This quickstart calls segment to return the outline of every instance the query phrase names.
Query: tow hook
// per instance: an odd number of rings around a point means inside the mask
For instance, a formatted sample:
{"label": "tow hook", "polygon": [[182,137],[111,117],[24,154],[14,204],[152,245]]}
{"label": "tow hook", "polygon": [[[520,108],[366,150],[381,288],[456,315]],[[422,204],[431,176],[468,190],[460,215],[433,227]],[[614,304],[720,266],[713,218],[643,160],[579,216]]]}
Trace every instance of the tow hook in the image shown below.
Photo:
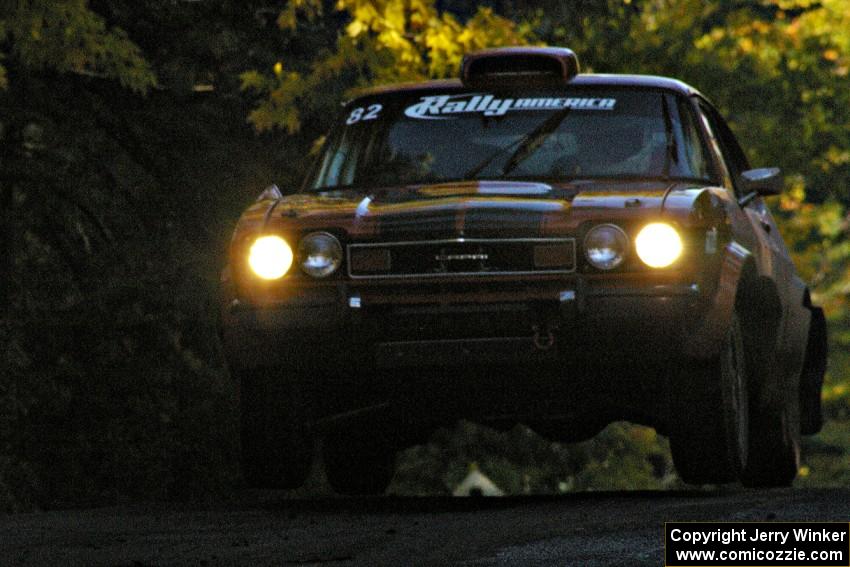
{"label": "tow hook", "polygon": [[551,329],[545,326],[541,329],[539,325],[534,325],[532,328],[534,332],[533,341],[536,348],[543,351],[548,350],[555,344],[555,336]]}

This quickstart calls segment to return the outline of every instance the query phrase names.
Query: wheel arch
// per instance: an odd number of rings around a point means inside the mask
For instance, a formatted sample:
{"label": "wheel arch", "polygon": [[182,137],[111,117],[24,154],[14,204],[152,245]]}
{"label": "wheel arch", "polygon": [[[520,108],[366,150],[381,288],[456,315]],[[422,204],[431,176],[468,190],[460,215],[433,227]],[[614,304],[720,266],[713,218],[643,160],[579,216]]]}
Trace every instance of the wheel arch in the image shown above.
{"label": "wheel arch", "polygon": [[782,304],[776,283],[771,278],[759,274],[754,260],[749,258],[742,270],[736,293],[735,308],[738,313],[748,315],[763,322],[778,324],[782,315]]}

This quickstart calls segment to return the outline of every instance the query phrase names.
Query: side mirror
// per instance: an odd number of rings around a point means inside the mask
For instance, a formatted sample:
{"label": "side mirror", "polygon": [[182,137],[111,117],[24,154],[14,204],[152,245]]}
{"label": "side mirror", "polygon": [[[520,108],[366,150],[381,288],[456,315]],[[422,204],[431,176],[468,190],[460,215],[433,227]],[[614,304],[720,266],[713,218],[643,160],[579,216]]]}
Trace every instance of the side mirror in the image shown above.
{"label": "side mirror", "polygon": [[744,194],[755,193],[761,196],[766,196],[777,195],[781,193],[783,188],[783,181],[780,168],[763,168],[748,170],[741,173],[741,178]]}
{"label": "side mirror", "polygon": [[761,168],[748,170],[741,173],[739,179],[743,196],[739,200],[739,205],[743,207],[758,196],[767,196],[778,195],[782,192],[783,186],[783,181],[780,168]]}

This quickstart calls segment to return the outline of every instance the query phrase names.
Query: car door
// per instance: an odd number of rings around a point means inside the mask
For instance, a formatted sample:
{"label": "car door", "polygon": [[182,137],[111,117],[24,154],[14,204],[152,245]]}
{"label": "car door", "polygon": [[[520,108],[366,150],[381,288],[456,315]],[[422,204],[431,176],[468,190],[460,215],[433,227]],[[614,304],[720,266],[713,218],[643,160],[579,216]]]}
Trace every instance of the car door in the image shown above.
{"label": "car door", "polygon": [[794,267],[788,250],[783,241],[771,212],[762,198],[758,196],[746,199],[741,188],[740,174],[751,168],[743,151],[726,123],[716,110],[704,100],[700,98],[699,105],[701,117],[714,146],[721,156],[726,171],[725,182],[735,201],[740,203],[744,199],[745,204],[740,208],[746,219],[745,226],[733,227],[736,240],[750,249],[758,258],[761,273],[772,278],[776,284],[781,297],[787,297],[784,287],[788,285],[794,273]]}
{"label": "car door", "polygon": [[[744,203],[740,208],[747,220],[743,228],[754,236],[752,252],[757,252],[760,273],[771,278],[775,284],[782,309],[776,355],[776,368],[781,370],[778,384],[786,391],[799,393],[801,375],[812,313],[806,308],[807,286],[798,275],[789,252],[780,234],[774,219],[764,200],[760,196],[743,195],[741,190],[740,173],[750,167],[743,152],[726,123],[708,103],[701,101],[700,109],[708,128],[712,130],[725,163],[728,167],[733,190],[738,203]],[[793,416],[795,402],[788,402]]]}
{"label": "car door", "polygon": [[750,250],[757,255],[760,274],[771,278],[775,284],[781,306],[781,317],[777,347],[777,368],[785,369],[779,381],[792,391],[798,391],[799,385],[798,381],[802,367],[811,314],[804,306],[807,289],[806,285],[797,274],[789,252],[779,232],[771,213],[762,198],[742,195],[739,174],[750,167],[740,147],[725,122],[709,104],[702,102],[701,109],[708,127],[713,131],[723,159],[729,170],[729,180],[738,203],[744,196],[744,206],[735,206],[744,214],[746,221],[733,230],[734,237],[747,247],[745,232],[752,235]]}

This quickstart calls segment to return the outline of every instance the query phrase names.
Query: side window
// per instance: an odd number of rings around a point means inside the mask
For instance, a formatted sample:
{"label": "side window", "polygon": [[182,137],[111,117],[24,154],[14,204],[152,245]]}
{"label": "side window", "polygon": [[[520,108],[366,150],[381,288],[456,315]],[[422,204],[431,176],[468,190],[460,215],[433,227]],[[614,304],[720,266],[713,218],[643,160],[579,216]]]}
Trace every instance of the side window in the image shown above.
{"label": "side window", "polygon": [[723,180],[727,186],[735,190],[736,195],[740,196],[740,190],[736,185],[736,181],[741,173],[749,168],[748,160],[727,124],[716,110],[700,99],[699,106],[707,127],[710,132],[710,136],[717,145],[717,151],[722,155],[728,180]]}
{"label": "side window", "polygon": [[702,178],[708,178],[712,177],[711,172],[710,162],[707,156],[707,151],[700,135],[693,111],[687,104],[685,100],[679,100],[678,105],[678,109],[684,141],[682,152],[687,166],[687,170],[692,176]]}
{"label": "side window", "polygon": [[714,118],[717,128],[717,132],[720,138],[722,148],[727,156],[727,162],[736,176],[750,168],[748,161],[745,154],[725,120],[715,111]]}

